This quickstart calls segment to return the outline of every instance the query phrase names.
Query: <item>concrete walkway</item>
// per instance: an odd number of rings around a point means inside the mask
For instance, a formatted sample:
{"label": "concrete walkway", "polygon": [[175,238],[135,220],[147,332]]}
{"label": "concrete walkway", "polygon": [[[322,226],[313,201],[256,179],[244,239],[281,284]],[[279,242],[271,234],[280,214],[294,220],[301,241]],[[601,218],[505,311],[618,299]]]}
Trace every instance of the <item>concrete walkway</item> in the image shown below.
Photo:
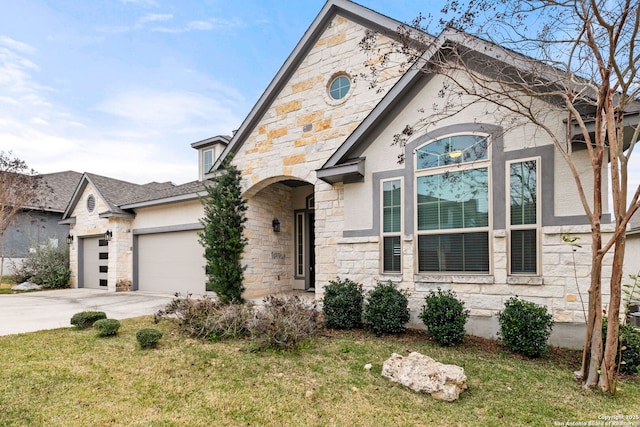
{"label": "concrete walkway", "polygon": [[64,289],[14,294],[0,295],[0,336],[66,327],[70,327],[70,319],[75,313],[88,310],[105,312],[109,318],[122,319],[152,314],[163,307],[173,299],[173,295],[132,292],[117,293],[91,289]]}

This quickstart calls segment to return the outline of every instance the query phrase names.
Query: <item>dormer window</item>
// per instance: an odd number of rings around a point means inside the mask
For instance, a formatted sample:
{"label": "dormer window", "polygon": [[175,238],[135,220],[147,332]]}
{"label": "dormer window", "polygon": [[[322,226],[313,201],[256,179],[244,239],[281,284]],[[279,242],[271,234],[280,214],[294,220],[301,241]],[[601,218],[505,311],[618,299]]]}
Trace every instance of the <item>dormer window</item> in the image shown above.
{"label": "dormer window", "polygon": [[209,173],[213,165],[214,156],[214,152],[212,148],[203,152],[203,173],[205,174]]}

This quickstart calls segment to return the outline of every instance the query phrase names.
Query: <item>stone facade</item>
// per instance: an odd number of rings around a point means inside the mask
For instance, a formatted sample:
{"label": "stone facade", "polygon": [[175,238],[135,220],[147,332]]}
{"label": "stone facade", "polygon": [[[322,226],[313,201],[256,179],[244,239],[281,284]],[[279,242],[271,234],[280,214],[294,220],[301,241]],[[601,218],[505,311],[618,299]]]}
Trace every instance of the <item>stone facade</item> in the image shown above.
{"label": "stone facade", "polygon": [[[301,181],[309,185],[309,194],[315,194],[315,241],[317,281],[321,283],[336,278],[336,231],[343,229],[341,212],[343,193],[339,186],[331,186],[317,179],[315,173],[361,122],[380,99],[382,95],[368,88],[368,82],[358,80],[368,56],[357,46],[365,35],[366,28],[337,14],[303,60],[234,157],[234,162],[242,172],[245,195],[249,202],[247,233],[250,243],[244,258],[246,263],[245,284],[248,296],[259,296],[293,289],[293,208],[288,189],[277,182],[289,180]],[[328,85],[335,76],[344,73],[352,78],[351,88],[346,98],[338,101],[331,99],[328,93]],[[383,73],[380,84],[383,93],[400,77],[396,69],[390,69]],[[281,231],[276,237],[271,229],[271,222],[275,216],[281,223]]]}
{"label": "stone facade", "polygon": [[[108,229],[112,232],[112,237],[108,247],[109,258],[107,264],[107,291],[116,291],[116,283],[120,280],[132,280],[133,270],[131,218],[101,218],[99,213],[107,211],[108,207],[96,189],[89,182],[70,216],[75,217],[75,223],[70,226],[70,233],[75,238],[70,246],[70,256],[71,278],[70,283],[73,288],[82,285],[82,280],[79,276],[79,266],[83,262],[79,259],[85,255],[80,251],[82,239],[88,239],[103,236]],[[93,196],[96,204],[90,212],[87,201],[89,196]]]}

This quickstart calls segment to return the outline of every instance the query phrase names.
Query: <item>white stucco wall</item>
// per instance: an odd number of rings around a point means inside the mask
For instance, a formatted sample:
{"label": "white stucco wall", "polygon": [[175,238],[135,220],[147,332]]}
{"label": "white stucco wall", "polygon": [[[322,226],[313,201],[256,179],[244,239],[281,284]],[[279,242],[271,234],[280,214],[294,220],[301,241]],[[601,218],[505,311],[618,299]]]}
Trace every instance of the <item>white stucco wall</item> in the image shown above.
{"label": "white stucco wall", "polygon": [[196,224],[204,215],[204,210],[200,200],[196,199],[186,201],[136,209],[136,216],[132,223],[132,228],[136,230],[141,229],[164,227],[170,227],[185,224]]}

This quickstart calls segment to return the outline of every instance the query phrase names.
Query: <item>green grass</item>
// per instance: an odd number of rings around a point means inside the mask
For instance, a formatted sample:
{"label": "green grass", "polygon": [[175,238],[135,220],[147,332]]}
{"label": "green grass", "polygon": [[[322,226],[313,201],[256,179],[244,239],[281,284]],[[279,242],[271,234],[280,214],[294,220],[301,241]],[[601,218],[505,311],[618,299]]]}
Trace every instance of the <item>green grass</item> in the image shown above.
{"label": "green grass", "polygon": [[[585,390],[571,377],[580,359],[580,353],[555,349],[541,359],[530,360],[509,354],[495,342],[468,337],[464,345],[457,348],[441,348],[415,331],[399,337],[376,337],[365,332],[326,332],[308,348],[292,353],[247,353],[247,341],[203,342],[182,337],[168,321],[153,326],[149,317],[124,320],[119,334],[112,338],[97,338],[94,330],[63,329],[0,337],[0,426],[405,426],[550,426],[557,422],[596,422],[601,415],[640,414],[640,380],[625,377],[615,398],[594,390]],[[470,388],[454,403],[437,402],[427,395],[414,393],[383,378],[380,373],[382,364],[393,352],[404,354],[415,350],[443,362],[464,366]],[[148,327],[157,328],[165,334],[156,350],[140,350],[135,338],[136,331]],[[368,362],[374,364],[370,372],[363,368]]]}

